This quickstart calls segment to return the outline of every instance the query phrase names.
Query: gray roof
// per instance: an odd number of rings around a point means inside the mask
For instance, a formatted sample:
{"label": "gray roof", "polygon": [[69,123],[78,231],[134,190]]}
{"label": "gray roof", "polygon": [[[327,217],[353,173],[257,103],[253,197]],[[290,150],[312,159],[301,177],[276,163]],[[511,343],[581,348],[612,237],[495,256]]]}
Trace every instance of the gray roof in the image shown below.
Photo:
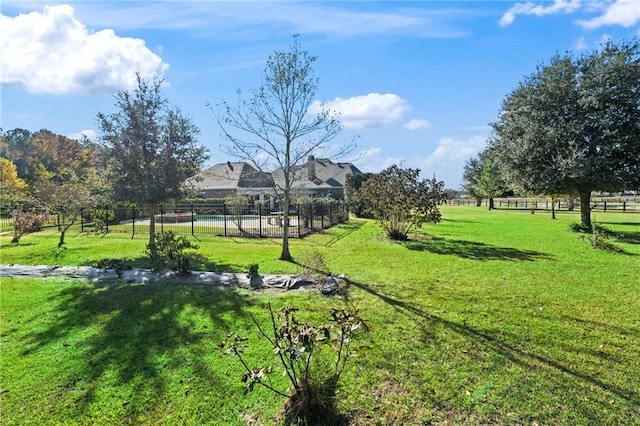
{"label": "gray roof", "polygon": [[[321,189],[342,188],[345,186],[347,176],[351,174],[358,174],[362,173],[357,167],[350,163],[334,163],[330,160],[325,158],[316,158],[311,156],[305,164],[301,165],[295,172],[295,181],[291,188],[300,189]],[[282,169],[278,169],[272,173],[273,178],[280,186],[284,180]]]}
{"label": "gray roof", "polygon": [[[257,190],[272,189],[274,181],[281,187],[285,186],[282,169],[278,169],[271,174],[257,170],[246,162],[228,162],[215,165],[198,173],[191,181],[199,190],[231,190],[235,189],[242,190],[253,189]],[[334,163],[330,160],[325,158],[316,158],[311,156],[305,164],[299,166],[295,172],[295,179],[291,189],[326,190],[336,188],[344,188],[347,176],[351,174],[358,174],[362,173],[357,167],[350,163]]]}
{"label": "gray roof", "polygon": [[196,174],[195,186],[201,189],[225,189],[248,188],[272,188],[272,180],[269,174],[257,170],[250,165],[244,162],[229,162],[217,164]]}

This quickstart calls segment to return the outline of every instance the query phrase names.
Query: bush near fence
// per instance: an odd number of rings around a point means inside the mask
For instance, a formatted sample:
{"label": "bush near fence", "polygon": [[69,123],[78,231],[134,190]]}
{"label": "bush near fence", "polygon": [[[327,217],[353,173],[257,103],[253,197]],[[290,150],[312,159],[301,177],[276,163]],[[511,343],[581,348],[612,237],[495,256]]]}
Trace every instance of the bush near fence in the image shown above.
{"label": "bush near fence", "polygon": [[[277,205],[271,206],[261,203],[250,203],[239,208],[222,200],[203,203],[180,203],[160,205],[156,213],[156,232],[161,233],[170,230],[177,234],[197,236],[220,236],[280,238],[283,234],[283,208]],[[104,206],[82,208],[82,215],[72,229],[82,232],[92,232],[128,235],[132,238],[144,238],[148,236],[150,215],[148,208],[130,205]],[[289,207],[289,237],[299,238],[346,221],[349,215],[346,202],[315,202],[296,204]],[[0,214],[0,228],[2,232],[12,231],[13,227],[11,214],[4,208]],[[55,228],[58,221],[56,212],[50,212],[49,228]]]}

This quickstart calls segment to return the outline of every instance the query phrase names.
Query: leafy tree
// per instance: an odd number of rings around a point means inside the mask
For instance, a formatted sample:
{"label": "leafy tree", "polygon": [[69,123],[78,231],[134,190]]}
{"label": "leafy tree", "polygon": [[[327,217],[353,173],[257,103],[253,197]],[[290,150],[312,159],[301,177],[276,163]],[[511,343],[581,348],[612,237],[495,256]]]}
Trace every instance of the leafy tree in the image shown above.
{"label": "leafy tree", "polygon": [[32,191],[36,191],[42,183],[49,179],[53,179],[58,183],[68,182],[73,179],[83,179],[96,174],[96,168],[100,173],[104,167],[97,167],[98,151],[90,144],[85,144],[65,136],[56,134],[46,129],[33,133],[23,129],[14,129],[2,135],[2,142],[0,148],[2,155],[16,164],[16,168],[19,178],[24,179]]}
{"label": "leafy tree", "polygon": [[443,191],[443,200],[442,200],[445,204],[448,200],[452,200],[457,198],[459,193],[460,192],[452,188],[445,188]]}
{"label": "leafy tree", "polygon": [[60,233],[58,244],[59,249],[65,244],[65,237],[68,230],[79,221],[84,208],[95,204],[95,198],[92,196],[90,183],[85,180],[73,180],[62,183],[57,183],[53,180],[43,183],[39,190],[38,199],[46,205],[50,213],[56,215],[58,230]]}
{"label": "leafy tree", "polygon": [[580,198],[581,222],[584,227],[591,228],[590,201],[592,191],[613,192],[640,188],[640,41],[607,43],[600,49],[575,58],[568,54],[554,56],[548,64],[542,64],[504,99],[497,122],[492,125],[495,137],[491,144],[505,168],[509,180],[518,184],[528,191],[539,194],[563,194],[578,193]]}
{"label": "leafy tree", "polygon": [[419,180],[420,169],[402,169],[394,165],[375,175],[366,181],[355,195],[356,200],[366,206],[366,211],[379,220],[388,237],[394,240],[406,240],[410,231],[415,227],[419,227],[426,222],[439,222],[441,217],[438,205],[443,196],[444,183],[435,179],[427,180]]}
{"label": "leafy tree", "polygon": [[[55,214],[60,235],[58,246],[63,246],[67,230],[79,219],[83,207],[88,207],[97,201],[96,196],[105,192],[106,181],[100,179],[96,171],[93,151],[87,148],[77,141],[44,129],[34,133],[21,129],[15,129],[4,134],[2,148],[7,155],[21,162],[22,172],[29,187],[28,194],[30,203],[38,206],[39,210]],[[24,229],[36,229],[44,216],[33,213],[23,214],[16,223],[22,224]]]}
{"label": "leafy tree", "polygon": [[31,134],[28,130],[17,128],[2,134],[2,150],[0,156],[7,158],[13,162],[16,166],[17,172],[19,177],[28,181],[30,177],[31,168],[33,159],[32,150],[32,141]]}
{"label": "leafy tree", "polygon": [[[311,154],[326,147],[343,129],[337,116],[322,106],[315,108],[314,99],[318,85],[318,79],[314,77],[312,67],[317,57],[301,49],[297,36],[295,36],[288,52],[277,51],[268,58],[263,74],[262,85],[253,91],[253,96],[233,106],[223,101],[218,111],[214,110],[214,116],[228,144],[227,153],[248,162],[261,172],[278,168],[281,179],[274,179],[274,190],[281,199],[283,214],[283,232],[281,260],[292,260],[289,248],[289,208],[294,183],[301,177],[302,166]],[[350,144],[339,150],[337,156],[342,155],[354,147]]]}
{"label": "leafy tree", "polygon": [[102,134],[101,141],[107,152],[110,165],[108,174],[112,183],[116,199],[148,205],[150,212],[149,245],[151,251],[155,250],[155,215],[159,204],[184,195],[184,181],[196,174],[207,157],[206,148],[197,145],[196,138],[200,130],[176,107],[170,107],[161,90],[163,79],[155,78],[150,82],[143,81],[138,74],[138,88],[132,93],[122,90],[115,96],[117,112],[110,114],[98,113],[98,119]]}
{"label": "leafy tree", "polygon": [[502,176],[502,174],[496,162],[491,158],[487,158],[483,163],[482,169],[477,184],[478,193],[489,200],[489,205],[488,207],[490,210],[494,208],[494,198],[504,196],[509,190]]}
{"label": "leafy tree", "polygon": [[364,218],[372,218],[371,214],[367,213],[366,207],[356,195],[361,188],[371,177],[376,176],[372,173],[362,173],[358,174],[353,174],[347,175],[345,185],[345,198],[349,206],[349,210],[357,217]]}
{"label": "leafy tree", "polygon": [[478,184],[483,167],[480,155],[470,158],[465,164],[463,174],[463,189],[467,191],[476,201],[476,206],[480,207],[483,198],[479,189]]}
{"label": "leafy tree", "polygon": [[18,177],[17,169],[14,163],[8,159],[0,157],[0,202],[4,205],[8,205],[23,197],[27,194],[28,188],[27,182]]}
{"label": "leafy tree", "polygon": [[60,182],[69,181],[71,177],[83,179],[86,176],[95,172],[95,165],[92,152],[88,150],[79,142],[62,135],[56,134],[48,130],[44,129],[33,134],[31,143],[33,156],[33,164],[35,168],[40,164],[48,171],[55,173],[55,179]]}
{"label": "leafy tree", "polygon": [[510,194],[511,192],[504,178],[496,157],[489,148],[466,162],[463,175],[464,187],[476,200],[476,205],[480,207],[482,199],[486,198],[489,202],[488,207],[490,210],[494,208],[494,198],[504,196]]}

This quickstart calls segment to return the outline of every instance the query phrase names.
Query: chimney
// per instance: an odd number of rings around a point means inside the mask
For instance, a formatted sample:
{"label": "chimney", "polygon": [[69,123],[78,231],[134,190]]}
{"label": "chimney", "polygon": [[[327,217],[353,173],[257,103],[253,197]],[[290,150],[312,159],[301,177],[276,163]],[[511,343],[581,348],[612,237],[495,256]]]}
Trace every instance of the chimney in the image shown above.
{"label": "chimney", "polygon": [[316,178],[315,171],[315,157],[311,155],[311,156],[308,157],[307,169],[308,173],[308,179],[313,182]]}

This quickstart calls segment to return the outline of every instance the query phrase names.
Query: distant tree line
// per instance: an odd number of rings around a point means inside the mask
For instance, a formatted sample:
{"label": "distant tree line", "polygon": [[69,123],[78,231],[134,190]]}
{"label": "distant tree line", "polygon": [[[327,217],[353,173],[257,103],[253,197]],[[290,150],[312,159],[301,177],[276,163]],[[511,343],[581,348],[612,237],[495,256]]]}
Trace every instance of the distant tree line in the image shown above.
{"label": "distant tree line", "polygon": [[59,248],[64,244],[65,232],[78,221],[85,210],[110,202],[130,202],[146,206],[150,209],[149,251],[155,254],[155,207],[161,203],[182,198],[187,194],[186,180],[197,173],[207,157],[205,148],[197,144],[196,137],[200,130],[176,107],[171,106],[161,92],[162,79],[145,82],[138,77],[138,87],[134,92],[122,91],[116,95],[116,112],[109,114],[98,113],[98,118],[102,133],[98,144],[85,138],[79,141],[43,129],[34,133],[24,129],[16,129],[0,133],[0,153],[2,169],[2,190],[0,202],[5,209],[13,210],[14,225],[25,224],[25,229],[17,229],[13,240],[18,241],[21,232],[37,230],[37,224],[41,222],[26,206],[37,206],[39,211],[55,212],[60,233]]}

